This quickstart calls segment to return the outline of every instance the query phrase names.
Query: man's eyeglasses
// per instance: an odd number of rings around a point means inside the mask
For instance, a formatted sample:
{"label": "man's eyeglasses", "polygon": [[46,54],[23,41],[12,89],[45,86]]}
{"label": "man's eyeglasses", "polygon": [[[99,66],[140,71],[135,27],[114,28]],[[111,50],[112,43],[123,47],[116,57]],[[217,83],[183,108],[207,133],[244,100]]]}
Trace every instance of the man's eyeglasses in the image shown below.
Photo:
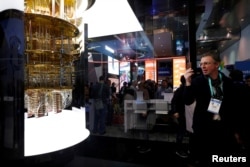
{"label": "man's eyeglasses", "polygon": [[214,63],[212,62],[203,62],[199,64],[200,68],[202,66],[206,66]]}

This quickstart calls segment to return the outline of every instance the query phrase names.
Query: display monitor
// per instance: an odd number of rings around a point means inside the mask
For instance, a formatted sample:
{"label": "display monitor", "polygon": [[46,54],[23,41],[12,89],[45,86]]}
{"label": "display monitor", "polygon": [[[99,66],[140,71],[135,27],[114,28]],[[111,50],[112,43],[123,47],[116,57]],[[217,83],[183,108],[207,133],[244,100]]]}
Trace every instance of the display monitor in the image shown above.
{"label": "display monitor", "polygon": [[150,60],[146,60],[145,63],[145,79],[148,80],[148,79],[153,80],[155,81],[156,79],[156,60],[152,60],[154,59]]}
{"label": "display monitor", "polygon": [[108,73],[110,74],[119,75],[119,61],[118,60],[113,58],[114,57],[108,56]]}
{"label": "display monitor", "polygon": [[122,61],[120,63],[120,89],[124,82],[126,82],[128,82],[126,83],[130,82],[131,77],[130,74],[130,62]]}

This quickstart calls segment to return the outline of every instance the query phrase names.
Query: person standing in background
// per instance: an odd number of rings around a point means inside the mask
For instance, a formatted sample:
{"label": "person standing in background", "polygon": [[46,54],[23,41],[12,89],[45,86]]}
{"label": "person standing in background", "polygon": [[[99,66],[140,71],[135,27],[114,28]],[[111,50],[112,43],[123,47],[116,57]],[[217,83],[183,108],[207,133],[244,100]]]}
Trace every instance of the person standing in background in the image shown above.
{"label": "person standing in background", "polygon": [[162,80],[161,84],[158,88],[156,94],[156,98],[159,99],[164,99],[164,97],[163,93],[173,93],[173,89],[169,86],[167,80]]}
{"label": "person standing in background", "polygon": [[112,95],[113,97],[112,89],[111,80],[107,80],[107,81],[106,83],[109,88],[109,97],[107,101],[107,116],[106,125],[111,126],[113,121],[113,117],[114,111],[112,103],[112,97],[113,99]]}
{"label": "person standing in background", "polygon": [[171,101],[171,110],[169,111],[169,115],[171,115],[176,121],[177,126],[176,131],[176,148],[177,146],[176,153],[177,155],[183,158],[187,158],[188,156],[187,151],[184,149],[183,144],[183,140],[186,134],[187,134],[186,127],[185,109],[185,105],[183,97],[183,93],[185,84],[185,79],[183,75],[182,75],[180,79],[181,83],[179,87],[174,91],[173,97]]}
{"label": "person standing in background", "polygon": [[111,87],[111,91],[112,95],[115,94],[116,94],[116,90],[117,90],[115,82],[112,82]]}
{"label": "person standing in background", "polygon": [[[99,82],[93,86],[92,92],[92,96],[94,100],[94,104],[93,104],[95,109],[94,120],[94,124],[93,133],[99,133],[100,135],[104,135],[106,132],[106,124],[107,106],[108,100],[110,96],[110,88],[104,82],[104,77],[102,76],[99,77]],[[101,100],[102,102],[102,107],[101,107],[97,109],[97,104],[95,104],[97,100]]]}
{"label": "person standing in background", "polygon": [[173,76],[167,76],[165,80],[166,80],[168,84],[168,88],[169,87],[173,89]]}
{"label": "person standing in background", "polygon": [[[147,108],[146,113],[141,113],[139,117],[138,117],[136,122],[144,122],[146,127],[142,130],[140,131],[141,135],[145,136],[145,138],[142,142],[141,141],[139,146],[137,146],[137,149],[139,153],[146,153],[150,151],[151,151],[151,147],[149,143],[149,136],[148,132],[149,128],[149,120],[152,114],[151,113]],[[139,82],[138,85],[137,93],[140,92],[142,92],[142,101],[146,101],[150,99],[150,95],[149,94],[148,89],[145,88],[145,82],[147,81],[141,81],[143,82]],[[140,95],[136,94],[137,97]],[[148,109],[148,104],[147,107]]]}
{"label": "person standing in background", "polygon": [[235,136],[241,150],[240,151],[245,153],[249,156],[250,140],[250,122],[248,117],[249,111],[247,111],[249,107],[250,92],[250,88],[243,79],[243,73],[241,70],[235,69],[231,71],[230,70],[229,77],[233,80],[234,88],[231,93],[236,96],[235,101],[236,104],[242,104],[238,106],[233,106],[236,107],[232,110],[237,111],[237,114],[235,114],[235,123],[234,121],[235,127]]}
{"label": "person standing in background", "polygon": [[127,82],[123,82],[123,84],[121,88],[120,87],[119,95],[119,99],[121,106],[123,103],[123,99],[125,94],[128,87],[128,83]]}

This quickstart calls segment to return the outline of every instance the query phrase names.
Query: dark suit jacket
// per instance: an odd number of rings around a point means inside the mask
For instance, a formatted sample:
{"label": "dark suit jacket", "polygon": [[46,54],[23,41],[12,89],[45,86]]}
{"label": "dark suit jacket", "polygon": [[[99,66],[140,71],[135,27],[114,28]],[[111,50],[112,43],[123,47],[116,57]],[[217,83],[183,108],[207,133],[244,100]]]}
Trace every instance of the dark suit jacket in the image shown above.
{"label": "dark suit jacket", "polygon": [[175,113],[179,113],[179,119],[178,117],[179,124],[180,124],[185,127],[186,127],[185,112],[185,105],[183,97],[184,85],[180,85],[174,92],[173,99],[172,97],[171,104],[171,110],[169,112],[170,116],[171,115]]}
{"label": "dark suit jacket", "polygon": [[[213,119],[214,114],[210,112],[206,111],[208,110],[209,103],[211,99],[211,94],[209,84],[207,77],[201,75],[192,79],[192,81],[191,86],[185,86],[183,97],[184,95],[184,98],[185,104],[189,105],[193,103],[195,99],[196,101],[196,106],[194,111],[193,122],[193,128],[194,132],[198,133],[202,133],[202,132],[206,133],[206,130],[209,130],[211,124],[214,122]],[[234,96],[232,93],[233,87],[233,83],[230,78],[226,77],[223,73],[222,75],[223,87],[223,98],[221,106],[219,112],[221,119],[220,123],[226,128],[224,129],[231,131],[233,127],[233,122],[234,118],[233,116],[235,111],[232,110],[232,106],[234,105]]]}
{"label": "dark suit jacket", "polygon": [[106,105],[110,96],[110,90],[109,86],[105,85],[107,84],[102,83],[98,82],[100,83],[95,84],[93,87],[91,94],[92,94],[92,98],[95,99],[102,99],[102,100]]}

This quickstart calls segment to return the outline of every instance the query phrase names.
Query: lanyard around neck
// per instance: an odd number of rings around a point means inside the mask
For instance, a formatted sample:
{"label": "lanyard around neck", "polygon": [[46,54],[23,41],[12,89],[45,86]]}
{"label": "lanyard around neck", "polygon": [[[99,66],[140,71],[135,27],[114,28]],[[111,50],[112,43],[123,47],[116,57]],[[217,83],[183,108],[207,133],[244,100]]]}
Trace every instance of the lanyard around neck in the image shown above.
{"label": "lanyard around neck", "polygon": [[[215,94],[212,84],[211,78],[209,77],[208,79],[210,91],[211,92],[211,96],[212,98]],[[221,82],[220,85],[221,90],[223,91],[222,82],[222,76],[219,72],[219,78]]]}

